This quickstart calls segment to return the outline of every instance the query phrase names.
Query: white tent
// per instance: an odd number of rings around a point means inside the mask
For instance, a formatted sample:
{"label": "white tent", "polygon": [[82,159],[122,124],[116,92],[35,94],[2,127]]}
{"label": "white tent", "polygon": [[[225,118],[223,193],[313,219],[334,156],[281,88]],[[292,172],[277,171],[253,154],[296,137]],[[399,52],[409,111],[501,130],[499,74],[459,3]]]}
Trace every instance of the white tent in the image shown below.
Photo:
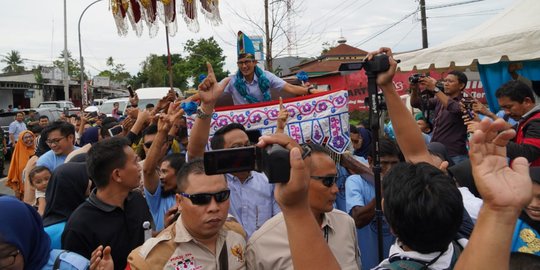
{"label": "white tent", "polygon": [[432,64],[436,68],[445,68],[455,66],[468,66],[476,61],[481,64],[489,64],[496,63],[502,60],[518,61],[535,59],[540,58],[540,0],[521,0],[493,18],[464,34],[449,40],[437,46],[412,52],[400,54],[395,57],[402,62],[397,66],[404,72],[415,68],[419,70],[429,69]]}

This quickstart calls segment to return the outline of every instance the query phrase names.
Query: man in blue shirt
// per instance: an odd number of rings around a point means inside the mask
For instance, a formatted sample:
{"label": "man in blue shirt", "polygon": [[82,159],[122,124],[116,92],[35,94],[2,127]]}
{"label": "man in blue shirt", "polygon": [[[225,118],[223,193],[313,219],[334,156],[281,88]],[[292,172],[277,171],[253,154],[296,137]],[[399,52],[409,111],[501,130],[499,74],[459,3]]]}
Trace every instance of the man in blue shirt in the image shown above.
{"label": "man in blue shirt", "polygon": [[268,71],[263,70],[257,66],[257,61],[255,58],[255,50],[252,42],[248,36],[240,31],[238,33],[238,59],[237,63],[238,67],[238,71],[235,75],[230,77],[230,81],[224,91],[231,94],[235,105],[240,104],[245,104],[262,102],[271,100],[270,89],[284,90],[295,95],[302,95],[320,92],[312,87],[307,87],[292,85]]}
{"label": "man in blue shirt", "polygon": [[[173,154],[166,156],[163,160],[163,156],[166,154],[169,144],[167,141],[168,133],[171,126],[160,119],[158,123],[158,131],[156,135],[151,136],[146,133],[143,136],[145,144],[144,147],[149,150],[143,164],[144,194],[158,232],[166,227],[164,221],[168,211],[176,212],[176,197],[175,197],[177,186],[176,174],[180,169],[185,161],[183,156],[179,154]],[[159,172],[157,169],[159,165]]]}
{"label": "man in blue shirt", "polygon": [[[379,262],[378,257],[377,226],[375,214],[375,188],[373,183],[364,179],[359,175],[350,175],[346,181],[346,197],[347,211],[353,218],[356,224],[358,241],[361,254],[362,266],[363,269],[370,269],[378,265]],[[381,138],[379,151],[381,167],[381,180],[391,167],[400,162],[400,152],[396,145],[390,140],[385,138]],[[388,257],[389,250],[395,239],[390,230],[388,223],[383,218],[383,246],[384,258]],[[374,166],[370,156],[368,156],[368,160],[370,167]]]}
{"label": "man in blue shirt", "polygon": [[75,127],[71,124],[61,121],[57,121],[52,123],[48,129],[49,131],[46,142],[51,149],[41,156],[37,161],[36,166],[45,166],[52,172],[59,166],[64,163],[65,160],[69,153],[78,148],[79,147],[74,146],[75,138]]}
{"label": "man in blue shirt", "polygon": [[14,120],[11,124],[10,122],[8,133],[9,131],[9,143],[13,145],[15,145],[18,139],[19,135],[22,131],[27,130],[26,124],[23,122],[24,118],[24,113],[19,111],[16,115],[15,122]]}

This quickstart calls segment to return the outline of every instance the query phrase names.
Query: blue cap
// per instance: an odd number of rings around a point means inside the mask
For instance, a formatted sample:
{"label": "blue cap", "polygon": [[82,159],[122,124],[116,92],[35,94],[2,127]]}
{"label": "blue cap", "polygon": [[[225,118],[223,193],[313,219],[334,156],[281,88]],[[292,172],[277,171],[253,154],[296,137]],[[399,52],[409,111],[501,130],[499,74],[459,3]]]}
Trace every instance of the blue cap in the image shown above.
{"label": "blue cap", "polygon": [[242,32],[240,30],[238,33],[237,45],[237,49],[238,59],[244,58],[248,58],[255,59],[255,49],[253,43],[249,37]]}

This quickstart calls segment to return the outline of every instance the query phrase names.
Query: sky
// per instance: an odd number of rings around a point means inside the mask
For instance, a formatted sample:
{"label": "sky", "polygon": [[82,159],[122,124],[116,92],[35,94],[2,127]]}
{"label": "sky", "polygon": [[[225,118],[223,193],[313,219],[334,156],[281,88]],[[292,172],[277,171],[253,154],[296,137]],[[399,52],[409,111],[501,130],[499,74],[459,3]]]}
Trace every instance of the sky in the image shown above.
{"label": "sky", "polygon": [[[296,42],[290,51],[292,56],[312,57],[319,56],[325,42],[334,45],[340,36],[347,38],[347,44],[370,52],[382,46],[390,47],[396,52],[414,50],[422,47],[420,17],[419,12],[406,18],[415,11],[419,4],[417,0],[295,0],[296,11],[291,17],[291,23]],[[64,46],[64,0],[18,0],[5,2],[0,10],[0,59],[12,50],[19,51],[26,67],[41,65],[52,65],[52,61],[57,59]],[[125,64],[127,71],[134,75],[140,70],[140,65],[149,54],[166,54],[165,28],[161,23],[157,37],[150,38],[147,27],[139,38],[131,28],[126,36],[119,36],[109,5],[110,0],[104,0],[89,7],[81,21],[82,51],[85,61],[85,68],[93,77],[106,68],[106,59],[111,55],[117,64]],[[170,37],[171,53],[185,54],[184,45],[187,40],[214,37],[223,50],[226,57],[225,69],[236,72],[236,33],[240,30],[249,35],[262,35],[258,28],[263,26],[264,11],[263,0],[220,0],[220,7],[222,25],[212,27],[199,12],[200,31],[196,33],[190,32],[180,15],[177,21],[178,31],[174,37]],[[435,46],[480,24],[511,6],[516,0],[486,0],[454,6],[444,7],[439,6],[469,1],[465,0],[426,0],[428,22],[427,22],[429,46]],[[67,0],[67,36],[68,48],[74,58],[79,59],[79,49],[77,24],[82,11],[95,0]],[[288,56],[285,39],[281,39],[273,46],[276,53],[281,51],[280,56]],[[249,16],[255,21],[255,25],[241,18]],[[380,32],[395,23],[398,23],[383,33]],[[5,65],[0,62],[0,69]]]}

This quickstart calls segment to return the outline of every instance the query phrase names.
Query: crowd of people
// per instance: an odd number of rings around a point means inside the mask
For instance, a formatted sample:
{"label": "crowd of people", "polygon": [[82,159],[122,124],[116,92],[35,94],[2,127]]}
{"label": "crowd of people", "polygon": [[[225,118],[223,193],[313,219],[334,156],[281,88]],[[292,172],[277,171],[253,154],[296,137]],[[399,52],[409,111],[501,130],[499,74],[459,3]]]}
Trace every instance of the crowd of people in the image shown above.
{"label": "crowd of people", "polygon": [[[378,74],[377,83],[384,94],[393,134],[390,138],[381,138],[376,149],[372,148],[372,136],[368,126],[350,126],[350,151],[337,162],[327,148],[313,142],[301,145],[286,135],[288,112],[281,108],[275,133],[250,140],[245,126],[233,123],[219,129],[210,137],[210,126],[217,101],[223,92],[231,92],[237,103],[254,103],[269,100],[268,91],[275,88],[297,94],[310,94],[315,91],[309,86],[293,86],[272,75],[258,69],[246,35],[239,33],[238,74],[218,82],[209,63],[207,76],[198,87],[198,95],[182,100],[172,91],[149,110],[138,108],[137,96],[132,97],[124,116],[110,117],[86,113],[50,123],[19,113],[9,129],[9,142],[14,148],[6,184],[13,189],[15,196],[0,196],[0,269],[509,269],[534,269],[539,266],[540,198],[540,143],[540,108],[530,87],[518,80],[505,83],[495,94],[504,113],[517,122],[515,127],[476,102],[472,110],[465,106],[462,98],[467,78],[461,71],[450,71],[441,87],[434,78],[424,77],[412,86],[412,105],[424,109],[416,120],[402,102],[392,81],[397,65],[387,47],[369,54],[368,58],[381,53],[389,55],[390,70]],[[263,148],[274,143],[289,150],[290,178],[288,183],[271,184],[266,174],[252,170],[206,175],[204,157],[209,145],[212,151],[252,146]],[[384,215],[380,232],[377,224],[376,187],[371,170],[378,166],[382,177],[382,210]],[[196,115],[188,140],[185,104],[198,101]],[[432,92],[430,100],[421,97],[425,91]],[[378,164],[372,157],[375,149],[379,158]],[[121,133],[109,132],[121,125]]]}

